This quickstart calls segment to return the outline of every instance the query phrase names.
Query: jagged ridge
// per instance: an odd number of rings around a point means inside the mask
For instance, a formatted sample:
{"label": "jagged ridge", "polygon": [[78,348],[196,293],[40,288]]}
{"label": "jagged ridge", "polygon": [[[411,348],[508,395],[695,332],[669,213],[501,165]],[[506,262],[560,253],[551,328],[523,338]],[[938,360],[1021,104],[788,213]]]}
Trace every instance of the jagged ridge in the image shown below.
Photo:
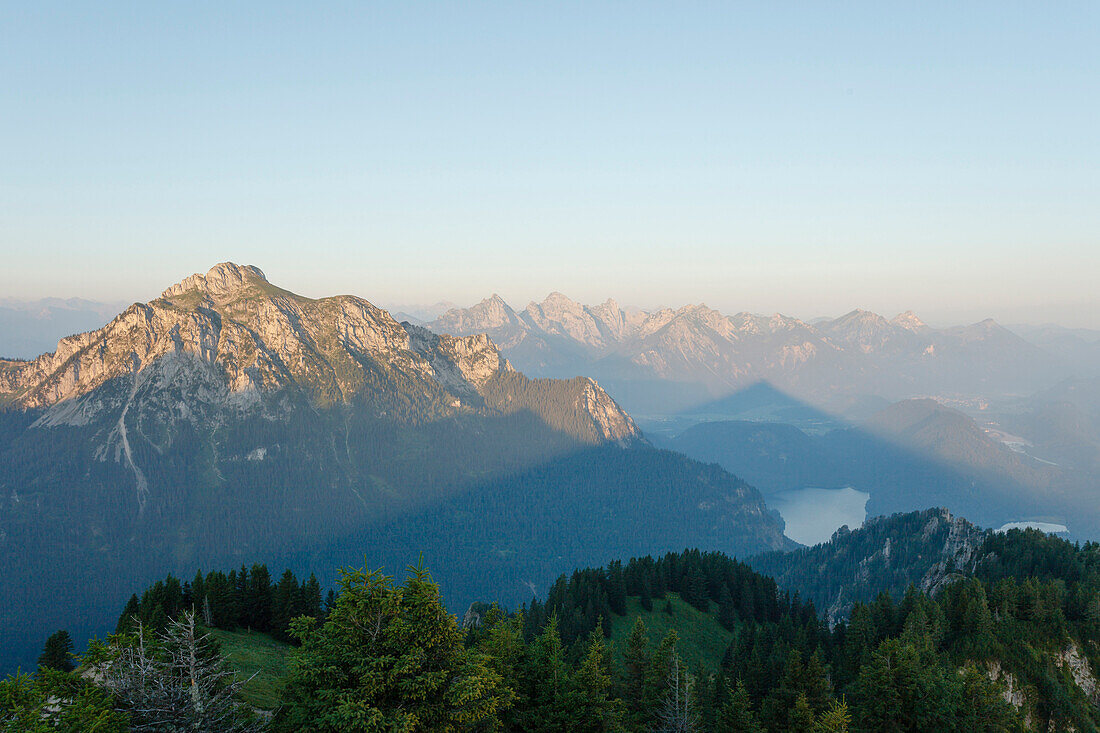
{"label": "jagged ridge", "polygon": [[[671,406],[677,410],[707,398],[713,399],[763,380],[819,404],[858,395],[896,399],[943,392],[999,394],[1051,384],[1064,373],[1064,364],[990,320],[958,328],[931,329],[910,311],[889,320],[873,312],[857,309],[838,318],[809,323],[781,314],[765,316],[744,312],[728,316],[703,304],[647,311],[624,309],[611,299],[599,306],[582,305],[557,292],[517,312],[496,295],[468,309],[451,309],[429,325],[434,331],[458,335],[485,331],[498,341],[505,355],[523,371],[534,374],[584,373],[594,375],[618,396],[632,391],[624,383],[651,381],[696,386],[694,392],[681,388]],[[656,402],[640,400],[629,409],[652,412]]]}
{"label": "jagged ridge", "polygon": [[[146,370],[164,358],[174,359],[173,378],[182,370],[199,373],[192,378],[213,387],[198,395],[213,404],[237,406],[256,404],[261,394],[294,387],[319,406],[373,398],[372,391],[390,388],[395,380],[431,398],[440,412],[457,413],[466,409],[505,408],[509,405],[485,403],[486,384],[514,370],[484,334],[459,337],[441,336],[409,324],[399,324],[385,311],[360,298],[345,295],[312,301],[271,285],[258,267],[221,263],[204,274],[195,274],[166,289],[158,299],[146,304],[134,304],[102,329],[62,339],[56,351],[29,362],[0,362],[0,399],[21,409],[53,408],[44,419],[51,424],[86,424],[105,409],[125,409],[107,400],[79,401],[112,379],[131,379],[136,386],[149,376]],[[640,438],[631,420],[592,380],[577,386],[574,399],[592,421],[600,440],[628,441]],[[378,370],[394,373],[381,387],[370,376]]]}

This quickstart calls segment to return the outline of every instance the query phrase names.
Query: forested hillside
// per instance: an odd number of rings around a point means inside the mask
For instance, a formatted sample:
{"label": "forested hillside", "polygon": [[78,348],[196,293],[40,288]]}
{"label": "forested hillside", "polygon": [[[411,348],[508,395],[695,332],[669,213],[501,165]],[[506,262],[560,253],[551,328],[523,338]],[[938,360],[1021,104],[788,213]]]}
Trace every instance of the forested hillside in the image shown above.
{"label": "forested hillside", "polygon": [[[850,620],[830,627],[810,604],[729,556],[692,550],[578,570],[554,583],[546,596],[509,613],[496,604],[478,604],[465,614],[463,627],[444,609],[438,587],[422,564],[409,569],[402,584],[378,571],[344,569],[337,592],[322,605],[315,580],[300,582],[288,571],[274,584],[264,566],[201,575],[184,584],[171,576],[132,598],[120,618],[119,633],[92,647],[76,674],[52,668],[57,657],[48,643],[37,678],[10,678],[0,684],[0,719],[9,726],[35,719],[71,722],[98,715],[111,732],[170,713],[185,722],[181,730],[196,730],[207,710],[219,710],[226,730],[323,731],[411,730],[797,732],[1098,730],[1100,699],[1095,671],[1100,660],[1100,546],[1077,546],[1032,530],[990,535],[975,576],[954,578],[929,595],[911,586],[898,597],[886,592],[853,606]],[[188,604],[215,620],[219,637],[241,645],[241,631],[256,623],[273,635],[287,632],[295,647],[266,646],[266,669],[285,670],[285,677],[267,680],[263,696],[226,674],[219,648]],[[192,649],[202,660],[202,673],[171,672],[160,664]],[[147,703],[193,681],[198,690],[152,715]],[[274,701],[273,717],[256,716],[241,699]],[[158,679],[137,685],[126,670],[136,664]],[[303,614],[280,630],[287,616],[279,608],[300,608]]]}

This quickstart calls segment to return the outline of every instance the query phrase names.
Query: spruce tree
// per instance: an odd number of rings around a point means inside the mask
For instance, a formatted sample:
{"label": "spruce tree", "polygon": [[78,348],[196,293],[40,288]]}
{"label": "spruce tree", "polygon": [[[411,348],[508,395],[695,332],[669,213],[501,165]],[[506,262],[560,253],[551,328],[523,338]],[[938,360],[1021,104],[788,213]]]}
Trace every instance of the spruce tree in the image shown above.
{"label": "spruce tree", "polygon": [[738,617],[736,607],[729,589],[728,585],[723,584],[719,593],[718,606],[718,620],[721,625],[729,631],[734,631],[738,622]]}
{"label": "spruce tree", "polygon": [[670,629],[650,657],[649,664],[646,672],[642,698],[642,705],[643,719],[649,722],[656,722],[657,717],[663,706],[668,689],[668,680],[676,654],[676,646],[678,642],[678,636],[676,631]]}
{"label": "spruce tree", "polygon": [[335,605],[322,624],[311,618],[298,618],[292,624],[292,634],[302,642],[285,687],[277,722],[279,730],[324,733],[385,730],[428,730],[446,732],[498,727],[499,716],[510,696],[500,676],[489,668],[480,652],[465,649],[455,618],[442,607],[438,588],[422,566],[416,566],[401,587],[378,571],[342,570]]}
{"label": "spruce tree", "polygon": [[573,730],[593,731],[593,733],[623,731],[623,702],[610,696],[611,681],[610,654],[604,640],[602,625],[598,625],[590,635],[586,652],[573,679],[570,706],[572,713],[570,724]]}
{"label": "spruce tree", "polygon": [[951,688],[957,677],[954,671],[944,670],[931,647],[916,640],[887,639],[875,650],[869,663],[863,667],[851,695],[859,730],[885,730],[917,733],[921,731],[952,730],[956,699]]}
{"label": "spruce tree", "polygon": [[565,660],[565,652],[559,631],[558,618],[554,611],[531,647],[529,659],[525,673],[525,691],[528,698],[526,710],[518,711],[517,719],[520,729],[534,733],[543,731],[547,733],[568,729],[572,715],[571,686],[570,672]]}
{"label": "spruce tree", "polygon": [[847,704],[844,700],[830,702],[829,708],[820,715],[814,728],[814,733],[849,733],[849,727],[851,723],[851,716]]}
{"label": "spruce tree", "polygon": [[718,709],[716,720],[716,730],[726,733],[765,733],[752,708],[751,701],[743,682],[739,679],[735,686],[727,689],[723,699]]}
{"label": "spruce tree", "polygon": [[308,579],[300,585],[300,597],[298,606],[295,611],[294,616],[303,615],[317,617],[322,614],[322,608],[321,587],[315,575],[311,573]]}
{"label": "spruce tree", "polygon": [[639,593],[639,602],[642,609],[648,612],[653,610],[653,601],[649,583],[648,580],[643,580]]}
{"label": "spruce tree", "polygon": [[132,629],[135,624],[140,622],[141,611],[139,600],[136,594],[133,594],[127,602],[116,626],[115,633],[123,633]]}
{"label": "spruce tree", "polygon": [[869,662],[877,641],[877,633],[875,625],[868,607],[861,603],[856,603],[852,610],[846,631],[843,649],[844,673],[844,681],[853,680],[859,675],[861,668]]}
{"label": "spruce tree", "polygon": [[515,721],[518,711],[526,710],[528,706],[528,690],[523,678],[524,666],[527,660],[528,648],[524,638],[525,613],[521,610],[509,618],[505,618],[494,605],[485,616],[485,621],[482,627],[484,634],[477,646],[478,650],[485,655],[487,666],[512,688],[508,700],[512,705],[502,713],[502,718],[506,728],[511,729],[519,728]]}
{"label": "spruce tree", "polygon": [[70,673],[75,667],[73,656],[73,642],[67,630],[59,630],[47,638],[43,651],[38,660],[38,666]]}
{"label": "spruce tree", "polygon": [[43,667],[34,676],[18,673],[0,681],[0,729],[6,733],[133,733],[127,713],[115,709],[115,700],[108,691],[90,681],[67,673]]}
{"label": "spruce tree", "polygon": [[296,579],[292,571],[287,569],[276,585],[272,593],[271,616],[270,628],[272,636],[279,639],[289,639],[289,626],[291,619],[298,615],[296,612],[300,605],[300,590]]}
{"label": "spruce tree", "polygon": [[639,727],[642,723],[645,715],[643,700],[647,670],[649,665],[648,638],[645,623],[640,615],[635,620],[623,654],[623,696],[626,700],[629,719]]}
{"label": "spruce tree", "polygon": [[805,695],[807,702],[815,715],[820,713],[827,709],[832,700],[832,687],[829,680],[827,670],[822,660],[821,651],[817,650],[808,658],[803,670],[801,685],[801,692]]}
{"label": "spruce tree", "polygon": [[707,590],[706,580],[703,574],[699,568],[693,567],[688,575],[684,594],[684,598],[689,604],[698,609],[703,611],[707,611],[709,607],[709,601]]}
{"label": "spruce tree", "polygon": [[804,694],[800,694],[797,698],[794,706],[789,713],[787,727],[783,730],[812,732],[815,727],[815,716]]}
{"label": "spruce tree", "polygon": [[271,630],[272,596],[272,590],[269,572],[265,564],[253,564],[245,585],[245,613],[244,624],[250,628],[261,631],[267,631]]}
{"label": "spruce tree", "polygon": [[198,571],[195,577],[191,583],[190,591],[190,606],[191,610],[200,611],[206,602],[206,594],[205,581],[201,571]]}
{"label": "spruce tree", "polygon": [[791,715],[799,698],[805,699],[804,678],[805,672],[798,649],[792,649],[789,653],[779,682],[763,701],[761,712],[762,723],[770,730],[787,730],[791,728]]}

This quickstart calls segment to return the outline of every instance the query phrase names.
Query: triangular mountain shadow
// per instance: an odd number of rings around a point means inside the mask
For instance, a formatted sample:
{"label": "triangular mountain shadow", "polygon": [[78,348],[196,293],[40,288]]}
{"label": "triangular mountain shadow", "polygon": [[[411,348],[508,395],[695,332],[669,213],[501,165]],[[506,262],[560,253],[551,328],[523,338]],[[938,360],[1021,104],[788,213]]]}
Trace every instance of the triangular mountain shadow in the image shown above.
{"label": "triangular mountain shadow", "polygon": [[852,487],[869,493],[868,513],[875,515],[945,506],[987,527],[1020,520],[1049,521],[1067,525],[1076,536],[1090,537],[1100,530],[1100,513],[1076,474],[1045,464],[1013,451],[988,435],[969,416],[929,400],[908,400],[893,404],[857,425],[836,424],[836,417],[764,385],[705,409],[741,410],[742,416],[778,407],[789,415],[824,416],[835,424],[821,428],[779,418],[700,421],[677,434],[654,442],[700,460],[716,462],[758,488],[765,496],[794,489]]}
{"label": "triangular mountain shadow", "polygon": [[757,417],[787,422],[838,422],[838,417],[790,395],[767,381],[762,380],[726,396],[680,410],[680,415],[697,417],[714,416],[752,418]]}

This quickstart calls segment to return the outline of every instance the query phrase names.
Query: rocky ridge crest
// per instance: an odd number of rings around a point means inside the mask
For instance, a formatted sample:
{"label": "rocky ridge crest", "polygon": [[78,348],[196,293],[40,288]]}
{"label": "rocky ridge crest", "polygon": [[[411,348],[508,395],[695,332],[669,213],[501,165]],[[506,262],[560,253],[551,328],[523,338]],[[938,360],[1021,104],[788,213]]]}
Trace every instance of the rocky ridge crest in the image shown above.
{"label": "rocky ridge crest", "polygon": [[[26,362],[0,362],[0,403],[12,408],[46,410],[42,424],[85,424],[106,411],[125,411],[137,396],[164,393],[163,387],[190,385],[185,413],[193,418],[208,409],[245,409],[291,389],[320,407],[367,399],[398,384],[427,396],[454,411],[485,408],[484,386],[497,375],[515,371],[486,334],[452,337],[395,321],[387,312],[356,296],[308,299],[272,285],[258,267],[221,263],[204,274],[197,273],[168,288],[153,302],[133,304],[103,328],[61,339],[55,351]],[[606,440],[624,441],[639,437],[631,420],[593,381],[574,398],[587,409]],[[123,386],[106,396],[98,391],[109,383]]]}

